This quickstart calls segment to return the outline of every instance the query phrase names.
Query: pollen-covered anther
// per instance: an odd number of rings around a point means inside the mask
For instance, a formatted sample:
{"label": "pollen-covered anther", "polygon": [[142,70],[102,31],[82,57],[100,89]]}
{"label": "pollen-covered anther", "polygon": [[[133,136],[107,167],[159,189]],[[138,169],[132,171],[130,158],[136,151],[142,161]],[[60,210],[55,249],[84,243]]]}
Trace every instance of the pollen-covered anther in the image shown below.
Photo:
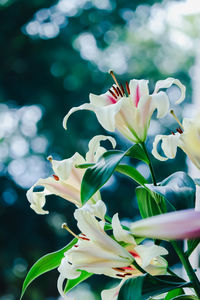
{"label": "pollen-covered anther", "polygon": [[123,97],[122,91],[121,91],[119,87],[117,87],[117,89],[121,97]]}
{"label": "pollen-covered anther", "polygon": [[91,240],[86,237],[83,237],[79,236],[79,240],[80,239],[87,241],[89,241]]}
{"label": "pollen-covered anther", "polygon": [[122,90],[123,96],[125,94],[125,90],[122,84],[120,84],[121,92]]}
{"label": "pollen-covered anther", "polygon": [[116,87],[113,85],[112,87],[115,92],[115,93],[119,98],[120,95]]}
{"label": "pollen-covered anther", "polygon": [[120,272],[125,273],[126,271],[122,268],[111,268],[114,270],[118,272]]}
{"label": "pollen-covered anther", "polygon": [[183,131],[180,127],[176,129],[177,132],[181,134],[183,133]]}
{"label": "pollen-covered anther", "polygon": [[53,178],[57,181],[59,181],[59,177],[57,175],[53,174]]}
{"label": "pollen-covered anther", "polygon": [[130,90],[128,82],[126,81],[125,85],[126,83],[126,89],[129,96],[130,94]]}
{"label": "pollen-covered anther", "polygon": [[117,97],[115,93],[110,89],[109,90],[110,94],[116,99],[117,99]]}

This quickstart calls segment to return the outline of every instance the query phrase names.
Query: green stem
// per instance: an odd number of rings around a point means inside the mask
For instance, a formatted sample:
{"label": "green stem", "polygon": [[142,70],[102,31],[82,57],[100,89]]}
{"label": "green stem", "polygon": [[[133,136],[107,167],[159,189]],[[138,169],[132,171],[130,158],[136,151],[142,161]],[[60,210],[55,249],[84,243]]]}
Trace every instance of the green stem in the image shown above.
{"label": "green stem", "polygon": [[154,171],[152,163],[150,159],[150,157],[145,144],[146,143],[142,142],[140,143],[149,161],[149,164],[148,164],[150,171],[152,179],[154,186],[155,186],[157,185]]}
{"label": "green stem", "polygon": [[200,300],[200,283],[190,263],[188,258],[184,253],[178,246],[176,241],[171,241],[172,244],[183,265],[191,282],[196,293]]}

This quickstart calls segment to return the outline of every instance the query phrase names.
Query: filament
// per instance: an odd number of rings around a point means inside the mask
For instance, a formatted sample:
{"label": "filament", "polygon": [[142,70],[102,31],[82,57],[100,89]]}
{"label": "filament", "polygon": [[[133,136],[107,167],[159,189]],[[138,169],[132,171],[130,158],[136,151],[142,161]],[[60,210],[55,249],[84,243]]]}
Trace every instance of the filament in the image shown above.
{"label": "filament", "polygon": [[79,239],[79,236],[74,233],[67,225],[66,223],[63,223],[62,226],[63,229],[65,229],[76,238]]}
{"label": "filament", "polygon": [[184,130],[184,129],[181,123],[174,112],[174,110],[170,110],[171,115],[172,115],[177,122],[183,130]]}

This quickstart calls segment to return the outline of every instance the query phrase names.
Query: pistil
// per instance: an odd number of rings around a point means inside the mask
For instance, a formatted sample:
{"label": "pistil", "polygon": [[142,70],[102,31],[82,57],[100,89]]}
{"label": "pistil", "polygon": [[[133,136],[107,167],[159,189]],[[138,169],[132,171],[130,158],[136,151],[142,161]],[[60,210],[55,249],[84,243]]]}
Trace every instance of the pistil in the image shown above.
{"label": "pistil", "polygon": [[79,239],[79,236],[74,233],[67,225],[68,224],[64,223],[62,224],[62,228],[66,230],[76,238]]}
{"label": "pistil", "polygon": [[[170,110],[170,112],[171,114],[180,126],[181,127],[180,130],[182,127],[183,131],[184,129],[181,123],[178,118],[174,112],[174,110]],[[177,129],[177,131],[178,131],[178,130]],[[182,133],[183,133],[183,132],[182,131]]]}

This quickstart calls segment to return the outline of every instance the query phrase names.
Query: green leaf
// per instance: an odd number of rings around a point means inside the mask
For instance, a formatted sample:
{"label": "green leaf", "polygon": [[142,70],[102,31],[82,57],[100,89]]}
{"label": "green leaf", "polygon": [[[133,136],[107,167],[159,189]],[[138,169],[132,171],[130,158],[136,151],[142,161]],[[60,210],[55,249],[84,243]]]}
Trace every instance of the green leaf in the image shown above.
{"label": "green leaf", "polygon": [[184,295],[184,290],[180,288],[178,289],[176,289],[169,292],[168,293],[164,299],[165,300],[170,300],[175,299],[173,298],[180,295]]}
{"label": "green leaf", "polygon": [[136,189],[136,193],[139,210],[142,217],[143,218],[145,218],[157,215],[162,213],[160,207],[163,207],[163,211],[166,210],[166,206],[165,201],[162,196],[160,199],[159,203],[156,201],[154,197],[152,197],[151,193],[143,187],[139,187],[137,188]]}
{"label": "green leaf", "polygon": [[115,150],[111,150],[104,153],[101,157],[97,164],[92,167],[88,168],[84,174],[81,186],[81,198],[82,204],[84,204],[102,187],[112,175],[116,167],[120,162],[124,156],[125,154],[124,152]]}
{"label": "green leaf", "polygon": [[89,273],[85,271],[81,271],[81,275],[77,278],[73,279],[68,279],[64,290],[64,293],[66,293],[72,289],[74,287],[80,283],[88,278],[94,274],[90,273]]}
{"label": "green leaf", "polygon": [[138,184],[143,185],[146,183],[147,183],[147,181],[134,167],[127,165],[119,165],[116,167],[116,171],[129,177],[138,183]]}
{"label": "green leaf", "polygon": [[196,239],[192,239],[187,241],[187,244],[188,248],[186,252],[186,255],[189,257],[198,245],[200,242],[200,238]]}
{"label": "green leaf", "polygon": [[150,163],[148,158],[142,147],[138,144],[134,145],[133,147],[129,148],[127,152],[126,151],[126,156],[131,156],[129,157],[134,158],[142,161],[146,163],[147,164],[149,164]]}
{"label": "green leaf", "polygon": [[126,151],[125,152],[117,150],[111,150],[106,152],[102,155],[97,163],[93,166],[88,168],[85,173],[82,180],[81,189],[81,198],[82,204],[85,204],[109,179],[125,155],[130,157],[139,159],[144,161],[148,161],[148,160],[144,151],[137,143]]}
{"label": "green leaf", "polygon": [[195,178],[194,181],[196,185],[200,186],[200,178]]}
{"label": "green leaf", "polygon": [[186,282],[175,276],[164,275],[160,276],[152,276],[148,274],[145,274],[145,275],[134,278],[133,278],[126,280],[119,292],[118,300],[145,300],[150,298],[148,297],[150,297],[162,294],[174,289],[179,288],[191,286],[191,284]]}
{"label": "green leaf", "polygon": [[183,296],[179,296],[172,299],[173,300],[199,300],[199,298],[197,296],[193,295],[181,295]]}
{"label": "green leaf", "polygon": [[169,211],[173,211],[174,209],[179,210],[194,208],[195,204],[196,187],[194,181],[184,172],[176,172],[161,182],[158,186],[154,186],[153,184],[147,184],[146,187],[158,195],[158,194],[164,197],[167,201],[166,203],[168,212]]}
{"label": "green leaf", "polygon": [[24,281],[22,288],[21,296],[20,300],[22,298],[27,288],[33,280],[34,280],[41,275],[58,267],[60,264],[65,252],[70,249],[77,243],[77,239],[73,239],[68,245],[61,249],[55,252],[50,253],[44,256],[37,261],[32,267],[29,271]]}

